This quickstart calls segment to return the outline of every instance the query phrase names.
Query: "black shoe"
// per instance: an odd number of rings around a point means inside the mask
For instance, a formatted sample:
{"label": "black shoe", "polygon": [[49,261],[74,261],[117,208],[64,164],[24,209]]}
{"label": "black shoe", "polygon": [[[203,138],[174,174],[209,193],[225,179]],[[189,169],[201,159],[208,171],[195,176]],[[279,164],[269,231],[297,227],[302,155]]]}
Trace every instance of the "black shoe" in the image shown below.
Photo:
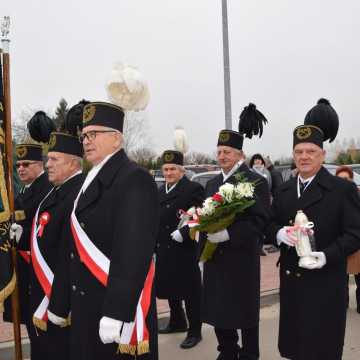
{"label": "black shoe", "polygon": [[158,333],[160,334],[164,334],[177,333],[186,332],[188,329],[186,325],[178,326],[176,326],[168,324],[166,327],[160,328],[159,327]]}
{"label": "black shoe", "polygon": [[184,340],[180,345],[181,348],[184,349],[188,349],[193,347],[197,345],[202,339],[201,335],[199,336],[187,336]]}

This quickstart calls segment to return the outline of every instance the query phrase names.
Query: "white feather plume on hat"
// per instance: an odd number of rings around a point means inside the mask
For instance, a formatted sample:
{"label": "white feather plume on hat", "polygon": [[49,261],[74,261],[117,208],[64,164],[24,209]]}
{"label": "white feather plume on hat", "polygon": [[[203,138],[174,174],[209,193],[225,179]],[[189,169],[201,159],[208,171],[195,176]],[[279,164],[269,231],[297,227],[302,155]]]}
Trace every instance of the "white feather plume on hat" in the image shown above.
{"label": "white feather plume on hat", "polygon": [[174,137],[174,144],[175,150],[176,150],[184,154],[188,151],[188,145],[187,138],[185,130],[181,127],[177,127],[175,128]]}
{"label": "white feather plume on hat", "polygon": [[110,77],[106,85],[106,88],[110,101],[128,111],[140,111],[145,109],[148,104],[150,95],[147,83],[141,73],[134,67],[120,63],[116,63],[113,68]]}

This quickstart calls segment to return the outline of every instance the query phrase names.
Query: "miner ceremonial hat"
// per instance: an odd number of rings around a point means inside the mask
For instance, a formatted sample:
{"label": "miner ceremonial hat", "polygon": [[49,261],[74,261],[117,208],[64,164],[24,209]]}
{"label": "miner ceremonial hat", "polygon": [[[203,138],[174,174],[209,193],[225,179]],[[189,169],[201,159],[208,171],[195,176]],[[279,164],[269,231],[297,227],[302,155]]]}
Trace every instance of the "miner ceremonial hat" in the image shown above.
{"label": "miner ceremonial hat", "polygon": [[83,148],[77,136],[62,132],[52,132],[50,136],[48,144],[49,144],[48,152],[59,152],[76,156],[81,157],[83,156]]}
{"label": "miner ceremonial hat", "polygon": [[83,116],[82,120],[83,124],[83,128],[92,125],[96,125],[108,127],[116,130],[123,131],[124,118],[124,112],[122,108],[116,105],[110,103],[102,102],[90,102],[84,106],[83,111]]}
{"label": "miner ceremonial hat", "polygon": [[42,151],[42,146],[37,144],[23,143],[16,145],[16,146],[15,150],[17,158],[18,161],[22,160],[35,161],[41,161],[43,160]]}
{"label": "miner ceremonial hat", "polygon": [[184,162],[184,157],[182,152],[174,150],[166,150],[162,155],[161,159],[163,164],[175,164],[180,165],[182,166]]}
{"label": "miner ceremonial hat", "polygon": [[331,143],[336,137],[339,126],[339,120],[336,112],[328,100],[321,98],[316,105],[309,110],[305,117],[304,124],[295,128],[293,134],[293,147],[300,143],[312,143],[317,145],[322,148],[324,141],[329,140]]}
{"label": "miner ceremonial hat", "polygon": [[235,131],[225,129],[220,131],[218,138],[217,146],[221,145],[226,146],[232,147],[240,150],[242,149],[243,143],[244,138],[243,135]]}

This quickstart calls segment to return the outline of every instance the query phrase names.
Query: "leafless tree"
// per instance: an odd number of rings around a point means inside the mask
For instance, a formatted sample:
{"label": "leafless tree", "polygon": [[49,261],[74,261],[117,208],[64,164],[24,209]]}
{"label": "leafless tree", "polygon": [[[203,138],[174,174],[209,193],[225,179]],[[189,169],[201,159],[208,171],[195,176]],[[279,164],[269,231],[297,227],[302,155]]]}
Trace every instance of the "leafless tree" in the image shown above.
{"label": "leafless tree", "polygon": [[195,164],[193,165],[200,164],[211,164],[215,162],[215,158],[208,154],[199,152],[190,152],[185,155],[185,159],[184,160],[185,164]]}
{"label": "leafless tree", "polygon": [[134,161],[142,165],[150,163],[156,160],[157,154],[152,149],[144,147],[145,148],[138,148],[134,150],[129,153],[129,157]]}
{"label": "leafless tree", "polygon": [[17,116],[13,118],[12,123],[12,132],[13,140],[17,143],[25,142],[28,140],[29,136],[27,128],[27,122],[28,122],[35,112],[35,110],[30,109],[26,109],[21,111],[21,113]]}
{"label": "leafless tree", "polygon": [[145,112],[126,112],[124,124],[124,129],[125,149],[128,154],[133,152],[138,149],[150,148],[149,128]]}

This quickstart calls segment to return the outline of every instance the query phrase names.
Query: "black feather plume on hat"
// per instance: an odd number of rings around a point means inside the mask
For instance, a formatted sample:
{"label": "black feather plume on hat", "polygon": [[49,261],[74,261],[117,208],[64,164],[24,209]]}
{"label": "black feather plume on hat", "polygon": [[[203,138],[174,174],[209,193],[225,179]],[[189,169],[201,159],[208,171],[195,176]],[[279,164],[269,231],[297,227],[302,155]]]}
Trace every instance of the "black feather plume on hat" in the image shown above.
{"label": "black feather plume on hat", "polygon": [[322,130],[324,135],[323,141],[329,140],[331,143],[336,137],[338,132],[339,126],[339,120],[338,116],[336,112],[327,99],[321,98],[314,107],[309,110],[305,117],[304,124],[307,125],[312,125],[316,126]]}
{"label": "black feather plume on hat", "polygon": [[89,103],[90,102],[83,99],[77,104],[70,108],[65,119],[62,131],[65,131],[74,136],[78,136],[79,132],[82,130],[83,124],[83,109],[85,105]]}
{"label": "black feather plume on hat", "polygon": [[52,119],[47,116],[45,112],[41,111],[37,111],[33,116],[27,123],[27,127],[31,137],[37,142],[48,143],[50,136],[51,132],[56,130],[55,124]]}
{"label": "black feather plume on hat", "polygon": [[239,117],[239,133],[242,134],[251,139],[255,135],[259,135],[260,138],[263,133],[263,126],[268,122],[264,115],[257,109],[255,104],[249,102],[249,105],[244,108]]}

